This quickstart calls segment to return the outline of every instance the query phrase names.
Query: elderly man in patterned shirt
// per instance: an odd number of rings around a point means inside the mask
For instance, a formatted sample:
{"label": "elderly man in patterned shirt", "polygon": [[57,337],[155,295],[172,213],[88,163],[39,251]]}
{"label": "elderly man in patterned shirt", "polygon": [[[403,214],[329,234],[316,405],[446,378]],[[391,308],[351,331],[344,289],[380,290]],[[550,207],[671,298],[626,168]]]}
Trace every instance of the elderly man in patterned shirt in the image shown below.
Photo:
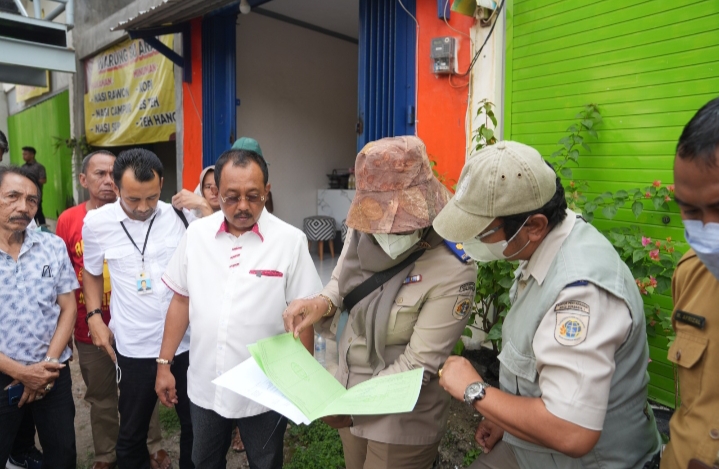
{"label": "elderly man in patterned shirt", "polygon": [[46,461],[51,461],[54,469],[71,469],[76,467],[74,420],[75,410],[72,396],[70,370],[67,363],[72,354],[68,344],[75,324],[76,306],[74,291],[79,287],[63,241],[55,235],[28,230],[28,226],[38,208],[39,198],[37,186],[17,167],[1,167],[0,172],[0,468],[5,466],[25,412],[32,412]]}

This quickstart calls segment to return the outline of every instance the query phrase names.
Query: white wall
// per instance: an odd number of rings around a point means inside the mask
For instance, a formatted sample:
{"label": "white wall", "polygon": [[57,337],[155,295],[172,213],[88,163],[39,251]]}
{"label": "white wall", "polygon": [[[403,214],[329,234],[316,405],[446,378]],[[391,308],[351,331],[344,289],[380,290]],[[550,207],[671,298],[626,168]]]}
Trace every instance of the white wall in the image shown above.
{"label": "white wall", "polygon": [[317,215],[317,189],[327,188],[327,174],[334,168],[348,168],[354,165],[356,154],[357,73],[358,49],[356,44],[338,39],[256,14],[238,17],[237,42],[237,96],[241,101],[241,106],[237,108],[237,135],[255,138],[260,143],[265,157],[269,163],[269,178],[272,188],[275,215],[301,229],[304,217]]}
{"label": "white wall", "polygon": [[[504,100],[504,68],[505,46],[505,12],[502,11],[492,35],[472,71],[471,79],[470,98],[468,113],[471,119],[470,124],[470,132],[467,136],[468,151],[467,156],[471,156],[471,150],[474,146],[471,141],[476,129],[484,122],[484,118],[477,119],[478,104],[481,100],[486,99],[495,104],[494,113],[498,121],[496,133],[501,140],[503,136]],[[475,49],[472,54],[483,44],[490,30],[490,26],[482,26],[478,20],[470,31],[474,44]]]}

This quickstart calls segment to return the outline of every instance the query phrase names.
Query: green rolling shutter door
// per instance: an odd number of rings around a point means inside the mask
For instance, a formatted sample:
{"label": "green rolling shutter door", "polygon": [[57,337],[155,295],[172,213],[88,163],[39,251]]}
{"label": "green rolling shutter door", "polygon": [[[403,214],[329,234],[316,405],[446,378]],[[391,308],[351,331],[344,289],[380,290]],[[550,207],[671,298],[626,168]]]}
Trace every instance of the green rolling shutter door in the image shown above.
{"label": "green rolling shutter door", "polygon": [[37,151],[36,160],[45,166],[47,175],[47,181],[43,188],[43,210],[46,217],[57,220],[59,214],[73,204],[72,177],[72,151],[63,145],[56,150],[54,137],[70,139],[70,131],[69,92],[65,91],[57,95],[8,118],[10,157],[11,164],[22,165],[22,146],[33,146]]}
{"label": "green rolling shutter door", "polygon": [[[574,179],[589,181],[589,197],[608,191],[648,186],[657,179],[665,184],[673,182],[672,165],[676,143],[683,127],[700,106],[719,95],[719,3],[715,0],[702,1],[592,0],[507,0],[507,38],[505,84],[505,138],[532,145],[548,158],[558,147],[557,143],[574,120],[574,115],[587,103],[599,104],[604,121],[598,129],[599,141],[588,140],[592,153],[581,150],[580,167],[574,170]],[[651,237],[683,240],[683,230],[677,208],[672,203],[672,213],[656,211],[649,202],[638,221],[627,207],[611,221],[598,216],[595,225],[600,229],[637,224]],[[674,372],[666,358],[666,337],[650,337],[650,397],[674,407]],[[660,307],[672,310],[671,296],[660,297]],[[661,220],[668,215],[669,224]]]}

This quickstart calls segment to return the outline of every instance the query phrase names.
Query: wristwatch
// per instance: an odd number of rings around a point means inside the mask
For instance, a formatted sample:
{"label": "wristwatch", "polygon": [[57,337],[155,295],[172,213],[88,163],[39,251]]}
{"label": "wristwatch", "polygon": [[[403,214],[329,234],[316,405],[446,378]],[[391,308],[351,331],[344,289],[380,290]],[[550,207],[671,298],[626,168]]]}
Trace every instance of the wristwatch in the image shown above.
{"label": "wristwatch", "polygon": [[89,319],[94,315],[98,314],[102,315],[102,310],[99,308],[96,309],[91,311],[87,313],[85,320],[86,324],[90,323],[89,322]]}
{"label": "wristwatch", "polygon": [[174,359],[172,360],[168,360],[160,358],[156,358],[156,363],[157,363],[161,365],[174,365]]}
{"label": "wristwatch", "polygon": [[488,383],[484,382],[476,382],[467,386],[465,391],[464,398],[465,403],[471,406],[478,400],[482,400],[485,396],[486,392],[486,388],[491,387]]}

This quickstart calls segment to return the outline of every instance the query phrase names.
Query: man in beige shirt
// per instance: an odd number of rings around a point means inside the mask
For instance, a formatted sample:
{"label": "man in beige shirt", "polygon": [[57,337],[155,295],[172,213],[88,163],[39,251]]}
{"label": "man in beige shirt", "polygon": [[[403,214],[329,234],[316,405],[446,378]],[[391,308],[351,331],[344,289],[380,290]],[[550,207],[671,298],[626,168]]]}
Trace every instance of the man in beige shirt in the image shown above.
{"label": "man in beige shirt", "polygon": [[535,149],[516,142],[499,142],[473,156],[462,171],[455,196],[433,222],[435,229],[446,238],[463,242],[466,252],[479,262],[504,259],[521,261],[510,294],[512,306],[503,323],[499,390],[488,386],[465,358],[451,357],[440,371],[440,384],[455,398],[463,400],[486,418],[478,427],[476,438],[485,453],[472,465],[472,469],[585,469],[639,469],[658,452],[660,443],[651,409],[647,406],[648,354],[643,304],[632,274],[603,235],[567,208],[563,187],[553,170]]}
{"label": "man in beige shirt", "polygon": [[[423,386],[414,411],[404,414],[369,416],[341,416],[325,419],[329,424],[340,429],[347,469],[430,468],[436,458],[439,442],[445,430],[449,406],[449,396],[438,384],[437,371],[447,358],[465,328],[473,303],[477,267],[458,258],[431,227],[431,222],[450,196],[447,191],[433,176],[424,144],[417,137],[396,137],[370,143],[358,155],[356,164],[357,192],[347,219],[350,230],[331,281],[317,299],[293,301],[284,313],[286,329],[297,333],[314,323],[320,334],[334,333],[343,308],[349,310],[349,318],[339,338],[339,367],[335,376],[345,387],[350,388],[375,376],[382,376],[424,367]],[[352,305],[353,290],[375,274],[392,268],[400,269],[380,287]]]}

